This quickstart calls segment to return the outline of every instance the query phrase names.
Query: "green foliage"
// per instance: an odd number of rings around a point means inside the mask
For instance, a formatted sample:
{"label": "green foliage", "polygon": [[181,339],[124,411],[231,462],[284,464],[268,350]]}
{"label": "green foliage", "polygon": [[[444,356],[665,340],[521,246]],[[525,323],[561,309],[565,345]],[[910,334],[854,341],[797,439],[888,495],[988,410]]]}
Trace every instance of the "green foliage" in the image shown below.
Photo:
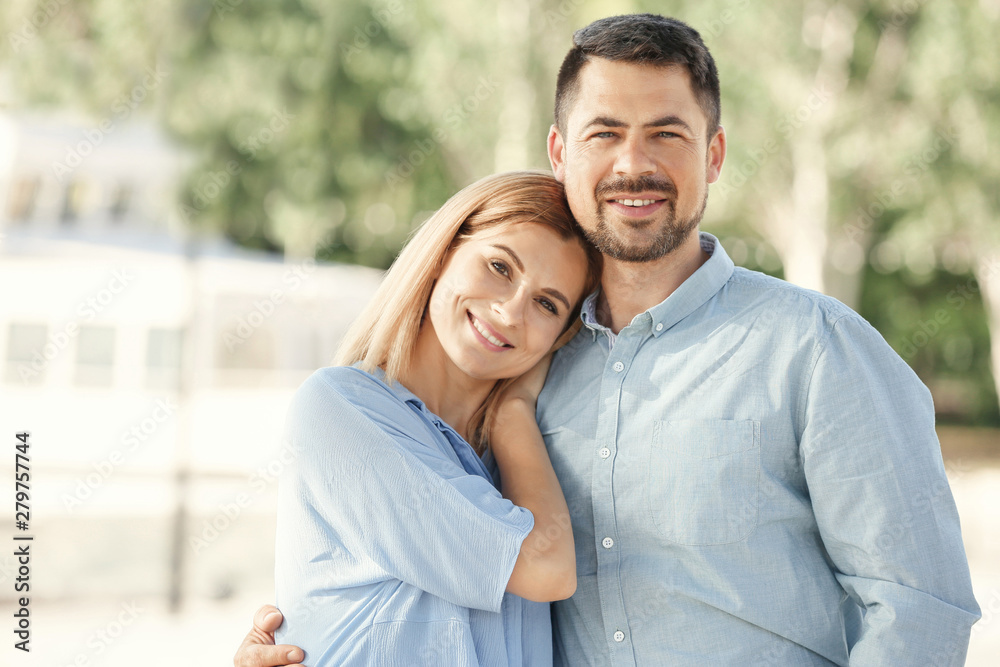
{"label": "green foliage", "polygon": [[[419,179],[391,178],[398,157],[429,138],[429,126],[415,111],[412,100],[418,100],[405,25],[407,8],[399,1],[376,4],[252,0],[217,2],[210,12],[188,11],[184,30],[192,36],[175,57],[176,68],[189,83],[178,87],[169,105],[166,125],[200,152],[199,166],[191,173],[183,200],[196,222],[216,226],[244,245],[288,250],[291,254],[311,255],[320,247],[320,254],[384,267],[409,231],[413,211],[436,207],[452,186],[439,150],[420,155]],[[227,172],[236,172],[228,185],[220,186]]]}
{"label": "green foliage", "polygon": [[989,364],[990,340],[976,278],[968,273],[957,275],[937,268],[921,275],[903,267],[884,275],[869,266],[864,284],[861,312],[932,390],[940,420],[947,422],[1000,426],[1000,410]]}

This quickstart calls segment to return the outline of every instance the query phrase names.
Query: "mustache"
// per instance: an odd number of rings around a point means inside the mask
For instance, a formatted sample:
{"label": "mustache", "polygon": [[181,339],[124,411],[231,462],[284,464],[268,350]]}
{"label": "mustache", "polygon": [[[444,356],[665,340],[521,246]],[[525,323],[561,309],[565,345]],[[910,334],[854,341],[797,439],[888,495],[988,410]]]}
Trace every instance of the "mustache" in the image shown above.
{"label": "mustache", "polygon": [[602,196],[623,193],[640,193],[652,191],[662,192],[670,198],[676,198],[677,190],[673,182],[665,178],[652,176],[640,176],[633,178],[618,177],[600,182],[595,191],[595,195]]}

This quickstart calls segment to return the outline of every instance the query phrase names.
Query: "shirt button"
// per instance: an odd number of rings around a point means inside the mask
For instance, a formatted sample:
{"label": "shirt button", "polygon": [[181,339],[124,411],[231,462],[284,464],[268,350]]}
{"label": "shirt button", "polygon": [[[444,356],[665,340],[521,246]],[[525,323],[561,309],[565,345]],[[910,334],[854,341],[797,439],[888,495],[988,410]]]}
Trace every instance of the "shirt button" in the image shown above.
{"label": "shirt button", "polygon": [[624,369],[624,365],[621,361],[617,361],[613,366],[614,371],[618,372],[622,372]]}
{"label": "shirt button", "polygon": [[655,328],[657,332],[658,331],[662,331],[663,329],[663,325],[662,323],[658,323]]}
{"label": "shirt button", "polygon": [[607,459],[610,455],[611,452],[609,448],[605,447],[604,447],[599,450],[599,456],[603,459]]}
{"label": "shirt button", "polygon": [[602,544],[606,549],[610,549],[613,547],[614,543],[613,539],[609,537],[605,537],[602,542]]}
{"label": "shirt button", "polygon": [[619,630],[615,632],[613,636],[615,641],[617,642],[621,642],[624,640],[625,636],[623,632]]}

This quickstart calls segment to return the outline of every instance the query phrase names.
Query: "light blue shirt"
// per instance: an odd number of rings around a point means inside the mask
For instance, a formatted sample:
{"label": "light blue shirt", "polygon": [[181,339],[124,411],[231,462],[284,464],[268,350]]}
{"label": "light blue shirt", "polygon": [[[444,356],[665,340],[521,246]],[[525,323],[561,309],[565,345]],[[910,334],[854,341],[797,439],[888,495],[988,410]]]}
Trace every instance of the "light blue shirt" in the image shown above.
{"label": "light blue shirt", "polygon": [[276,601],[286,619],[275,639],[303,647],[309,667],[370,665],[391,666],[552,665],[552,645],[549,606],[504,593],[523,541],[535,524],[531,512],[503,498],[498,490],[498,474],[490,456],[485,464],[459,434],[426,408],[421,400],[399,384],[388,386],[378,378],[354,368],[340,367],[317,370],[296,393],[288,415],[286,445],[295,457],[280,479],[276,546]]}
{"label": "light blue shirt", "polygon": [[573,597],[552,606],[557,665],[734,665],[963,665],[972,624],[979,616],[953,502],[934,429],[931,396],[908,367],[861,317],[835,300],[735,266],[713,236],[702,233],[701,245],[712,257],[662,303],[635,317],[617,336],[594,320],[594,294],[583,308],[584,329],[555,356],[539,405],[538,420],[571,511],[577,554],[578,589]]}

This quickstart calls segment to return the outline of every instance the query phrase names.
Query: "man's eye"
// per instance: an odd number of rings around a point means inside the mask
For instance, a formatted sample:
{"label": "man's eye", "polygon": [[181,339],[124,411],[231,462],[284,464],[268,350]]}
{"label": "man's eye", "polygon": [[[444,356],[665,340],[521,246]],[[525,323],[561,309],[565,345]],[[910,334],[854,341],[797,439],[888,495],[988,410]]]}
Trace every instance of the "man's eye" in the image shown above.
{"label": "man's eye", "polygon": [[503,262],[499,260],[492,260],[491,265],[497,272],[504,276],[509,276],[509,267]]}
{"label": "man's eye", "polygon": [[659,136],[666,138],[672,138],[681,136],[676,133],[667,131],[659,132]]}
{"label": "man's eye", "polygon": [[599,132],[594,135],[597,138],[610,138],[614,136],[614,133],[609,131],[602,131],[604,132]]}

